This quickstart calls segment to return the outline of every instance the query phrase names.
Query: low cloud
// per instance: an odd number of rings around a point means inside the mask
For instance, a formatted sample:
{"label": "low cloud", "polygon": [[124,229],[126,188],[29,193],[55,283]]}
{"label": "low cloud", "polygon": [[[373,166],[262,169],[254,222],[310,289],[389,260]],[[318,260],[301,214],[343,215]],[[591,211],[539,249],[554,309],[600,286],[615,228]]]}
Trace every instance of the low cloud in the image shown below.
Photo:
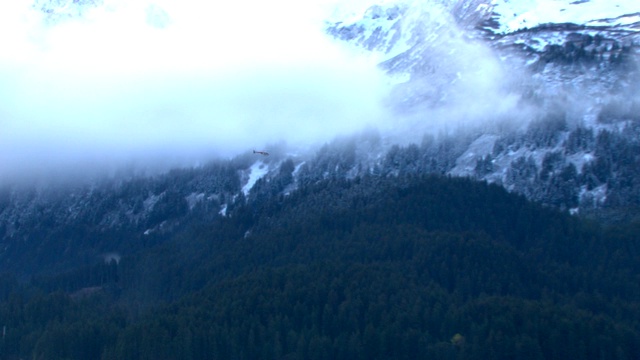
{"label": "low cloud", "polygon": [[280,0],[265,2],[251,0],[220,5],[210,4],[203,6],[201,1],[106,1],[99,6],[87,6],[80,11],[71,12],[72,0],[45,14],[24,2],[17,2],[0,16],[0,31],[15,35],[0,39],[3,50],[0,60],[0,182],[16,181],[23,178],[103,173],[131,163],[151,167],[201,162],[213,157],[230,156],[271,142],[284,141],[292,145],[322,142],[379,122],[384,118],[381,99],[388,90],[383,75],[370,59],[349,53],[323,33],[322,20],[327,4]]}

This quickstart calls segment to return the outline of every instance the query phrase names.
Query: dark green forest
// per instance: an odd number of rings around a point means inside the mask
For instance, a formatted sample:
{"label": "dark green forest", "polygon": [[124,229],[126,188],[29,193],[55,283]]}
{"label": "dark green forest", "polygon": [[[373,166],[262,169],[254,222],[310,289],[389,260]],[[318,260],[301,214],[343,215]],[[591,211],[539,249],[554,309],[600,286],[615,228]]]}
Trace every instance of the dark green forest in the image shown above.
{"label": "dark green forest", "polygon": [[289,195],[264,196],[229,210],[228,216],[189,222],[166,238],[151,234],[133,255],[80,267],[53,275],[39,275],[24,281],[8,273],[0,276],[0,359],[477,359],[640,359],[640,224],[605,227],[529,201],[519,195],[507,193],[502,187],[472,180],[439,176],[401,175],[397,177],[364,176],[351,179],[329,179],[304,185]]}

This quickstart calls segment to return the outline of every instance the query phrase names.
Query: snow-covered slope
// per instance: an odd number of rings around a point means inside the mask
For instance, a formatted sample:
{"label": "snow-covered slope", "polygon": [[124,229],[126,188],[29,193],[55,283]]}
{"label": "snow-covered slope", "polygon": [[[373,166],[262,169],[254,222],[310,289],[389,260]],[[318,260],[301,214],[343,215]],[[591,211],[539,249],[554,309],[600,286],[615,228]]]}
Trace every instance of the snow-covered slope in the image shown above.
{"label": "snow-covered slope", "polygon": [[570,24],[587,27],[598,28],[609,31],[623,31],[636,32],[640,31],[640,4],[634,0],[573,0],[569,1],[547,0],[523,0],[519,1],[499,0],[494,0],[492,4],[495,19],[498,24],[497,28],[491,30],[502,35],[534,28],[549,24]]}
{"label": "snow-covered slope", "polygon": [[[503,184],[510,190],[518,191],[544,202],[547,196],[530,189],[533,183],[541,183],[544,169],[554,161],[557,175],[565,165],[571,166],[580,177],[603,161],[597,153],[596,138],[605,141],[603,133],[618,134],[633,144],[633,134],[638,125],[637,105],[640,76],[638,69],[640,53],[640,3],[632,0],[591,0],[584,1],[562,0],[472,0],[448,1],[424,0],[411,2],[395,1],[372,6],[358,20],[352,16],[328,25],[328,33],[349,44],[369,50],[380,59],[380,66],[398,81],[391,101],[399,111],[412,114],[411,130],[428,132],[430,128],[462,128],[476,133],[447,170],[450,175],[476,177]],[[601,182],[579,187],[579,197],[586,204],[603,204],[607,196],[607,187]],[[583,136],[582,129],[588,129],[591,140],[581,147],[570,146],[575,136]],[[519,171],[529,167],[534,170]]]}

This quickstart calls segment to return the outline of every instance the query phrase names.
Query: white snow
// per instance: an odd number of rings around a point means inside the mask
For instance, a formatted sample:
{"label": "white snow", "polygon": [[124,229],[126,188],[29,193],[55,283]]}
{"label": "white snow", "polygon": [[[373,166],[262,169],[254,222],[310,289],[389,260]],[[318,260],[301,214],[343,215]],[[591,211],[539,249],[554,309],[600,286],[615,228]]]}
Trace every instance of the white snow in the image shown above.
{"label": "white snow", "polygon": [[550,23],[570,23],[589,26],[630,26],[625,30],[634,30],[632,26],[640,21],[640,2],[636,0],[585,0],[581,1],[571,0],[492,0],[493,10],[498,16],[499,28],[496,32],[505,34]]}
{"label": "white snow", "polygon": [[[425,21],[435,22],[436,20],[441,21],[444,14],[443,10],[435,4],[419,7],[415,2],[410,4],[403,1],[394,0],[388,1],[382,0],[374,1],[369,0],[360,4],[357,11],[336,13],[341,15],[335,15],[329,23],[338,23],[344,27],[355,25],[363,29],[363,33],[350,42],[356,52],[369,56],[377,63],[382,63],[408,51],[415,45],[417,40],[413,27],[424,25]],[[400,83],[404,79],[394,77],[389,79],[392,83]],[[389,16],[398,10],[399,16]],[[430,31],[430,36],[438,37],[436,33]],[[376,46],[368,50],[370,42]],[[383,38],[376,39],[380,34],[384,34]]]}
{"label": "white snow", "polygon": [[186,197],[185,198],[188,204],[190,210],[192,210],[198,202],[204,200],[205,194],[203,193],[194,193],[196,192],[192,193]]}
{"label": "white snow", "polygon": [[580,173],[581,173],[585,163],[588,163],[594,160],[595,158],[591,153],[579,152],[578,153],[572,154],[567,156],[567,160],[572,163],[576,168],[579,174]]}
{"label": "white snow", "polygon": [[293,173],[292,171],[292,176],[295,178],[298,173],[303,165],[307,162],[306,161],[302,161],[302,162],[295,166]]}
{"label": "white snow", "polygon": [[456,165],[449,173],[450,175],[457,176],[469,176],[474,173],[476,165],[478,159],[492,153],[495,142],[499,138],[497,135],[485,134],[476,139],[469,147],[456,161]]}
{"label": "white snow", "polygon": [[530,38],[526,37],[514,41],[515,44],[521,44],[529,46],[538,51],[544,50],[546,46],[551,45],[563,45],[566,41],[566,34],[563,32],[558,32],[554,33],[546,33],[542,36],[535,36]]}
{"label": "white snow", "polygon": [[249,178],[246,184],[243,186],[242,191],[245,195],[249,195],[248,194],[257,181],[268,173],[268,166],[262,161],[258,161],[253,164],[249,170]]}
{"label": "white snow", "polygon": [[607,185],[605,184],[595,188],[591,190],[587,190],[585,185],[582,188],[579,196],[581,205],[597,207],[602,205],[606,201],[607,195]]}
{"label": "white snow", "polygon": [[161,196],[152,194],[146,199],[145,199],[143,203],[145,211],[151,211],[160,198],[160,197]]}

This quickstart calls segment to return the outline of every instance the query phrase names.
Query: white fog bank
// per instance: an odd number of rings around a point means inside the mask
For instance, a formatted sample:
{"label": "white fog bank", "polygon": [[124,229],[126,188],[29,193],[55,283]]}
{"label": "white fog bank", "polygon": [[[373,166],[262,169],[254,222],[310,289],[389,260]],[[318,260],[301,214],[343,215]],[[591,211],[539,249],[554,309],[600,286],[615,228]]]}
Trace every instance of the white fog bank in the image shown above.
{"label": "white fog bank", "polygon": [[279,0],[267,2],[253,0],[214,5],[199,1],[104,1],[102,5],[81,7],[72,1],[60,1],[45,13],[27,1],[16,1],[0,15],[0,32],[14,35],[0,40],[0,103],[0,182],[38,175],[109,171],[123,164],[156,162],[173,165],[186,161],[201,161],[218,156],[230,156],[271,142],[284,141],[292,145],[320,142],[381,122],[385,115],[380,101],[388,89],[383,75],[372,60],[349,53],[323,32],[322,19],[327,3]]}

